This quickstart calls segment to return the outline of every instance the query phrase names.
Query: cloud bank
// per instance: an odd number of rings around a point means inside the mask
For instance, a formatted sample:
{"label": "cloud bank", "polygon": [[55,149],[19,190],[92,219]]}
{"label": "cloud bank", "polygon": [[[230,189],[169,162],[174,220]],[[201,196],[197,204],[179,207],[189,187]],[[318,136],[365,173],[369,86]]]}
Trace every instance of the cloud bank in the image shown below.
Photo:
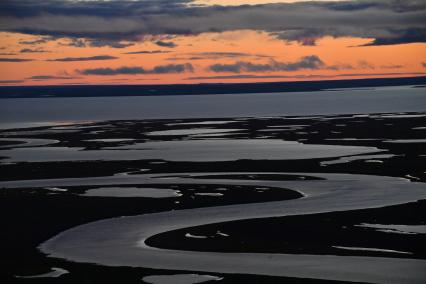
{"label": "cloud bank", "polygon": [[99,55],[101,56],[82,57],[68,57],[64,58],[50,59],[46,61],[66,62],[86,61],[92,61],[109,60],[118,59],[118,57],[111,56],[105,55]]}
{"label": "cloud bank", "polygon": [[161,47],[172,48],[178,47],[176,46],[178,45],[173,42],[169,42],[158,40],[160,41],[156,41],[155,44]]}
{"label": "cloud bank", "polygon": [[48,75],[36,75],[28,78],[26,79],[35,80],[41,80],[39,81],[46,80],[66,80],[77,79],[74,77],[56,76]]}
{"label": "cloud bank", "polygon": [[49,52],[43,49],[38,48],[36,49],[35,49],[26,48],[22,49],[18,52],[23,53],[46,53]]}
{"label": "cloud bank", "polygon": [[122,53],[125,54],[135,55],[138,54],[157,54],[170,53],[170,51],[157,50],[151,51],[141,50],[143,51],[135,51]]}
{"label": "cloud bank", "polygon": [[306,56],[295,62],[280,62],[272,60],[268,63],[255,63],[243,61],[238,61],[232,64],[214,64],[209,66],[210,71],[219,73],[224,72],[236,73],[247,72],[268,72],[291,71],[296,71],[306,69],[316,70],[319,69],[323,69],[327,66],[318,56],[312,55],[310,56]]}
{"label": "cloud bank", "polygon": [[188,63],[184,64],[178,64],[162,65],[156,66],[151,69],[146,69],[142,67],[131,67],[125,66],[117,68],[97,68],[89,69],[77,70],[77,72],[83,75],[98,75],[102,76],[123,75],[131,75],[154,74],[163,74],[178,73],[193,72],[194,69],[192,65]]}
{"label": "cloud bank", "polygon": [[226,58],[239,58],[244,57],[265,58],[272,58],[272,56],[261,54],[254,54],[239,52],[198,52],[200,53],[195,53],[183,54],[183,56],[178,56],[167,58],[167,60],[172,60],[170,61],[179,60],[216,60]]}
{"label": "cloud bank", "polygon": [[16,62],[14,63],[21,62],[26,62],[33,61],[33,59],[19,58],[0,58],[0,62],[9,62],[11,63]]}
{"label": "cloud bank", "polygon": [[[44,1],[19,0],[5,0],[0,2],[0,31],[18,32],[52,37],[83,38],[90,39],[85,43],[94,46],[115,46],[119,48],[130,44],[121,41],[137,41],[147,35],[194,35],[206,32],[219,32],[245,29],[266,31],[277,38],[288,41],[296,41],[306,45],[314,45],[317,39],[326,36],[341,37],[348,36],[374,39],[367,45],[384,45],[419,42],[426,42],[426,2],[417,0],[353,0],[334,2],[305,2],[257,5],[229,6],[192,6],[190,0],[122,0],[103,1],[99,0],[83,1],[48,0]],[[164,44],[174,47],[175,43],[156,41],[158,45]],[[43,37],[42,41],[49,38]]]}

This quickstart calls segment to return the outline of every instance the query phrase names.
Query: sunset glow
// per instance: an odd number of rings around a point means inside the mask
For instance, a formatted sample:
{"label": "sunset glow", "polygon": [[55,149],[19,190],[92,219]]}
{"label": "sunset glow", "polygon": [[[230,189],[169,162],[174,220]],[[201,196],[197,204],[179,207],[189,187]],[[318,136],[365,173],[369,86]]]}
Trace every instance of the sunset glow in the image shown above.
{"label": "sunset glow", "polygon": [[[174,31],[167,25],[159,22],[150,35],[150,28],[142,27],[138,33],[139,26],[144,24],[119,15],[108,19],[104,15],[95,16],[92,5],[84,8],[88,10],[71,18],[66,15],[50,15],[50,21],[65,22],[76,26],[59,27],[46,25],[43,19],[34,19],[46,16],[41,12],[50,8],[40,7],[40,14],[30,15],[18,23],[13,15],[7,15],[7,9],[2,13],[0,21],[0,54],[0,85],[99,84],[149,84],[280,81],[336,79],[344,78],[398,77],[426,75],[426,44],[422,38],[394,40],[397,35],[387,34],[392,26],[406,25],[406,17],[416,15],[417,11],[408,10],[405,15],[394,16],[392,6],[388,15],[383,16],[386,27],[381,31],[361,32],[348,27],[331,30],[329,22],[323,23],[322,15],[312,16],[309,11],[320,6],[321,12],[342,15],[341,10],[312,4],[298,3],[304,1],[232,1],[232,5],[219,14],[224,20],[218,23],[208,17],[194,19],[200,22],[200,28],[194,26],[194,31]],[[241,24],[227,18],[227,13],[239,15],[244,12],[233,12],[243,4],[263,4],[278,3],[284,6],[283,10],[300,9],[293,5],[307,5],[306,12],[300,16],[306,18],[307,27],[299,27],[301,19],[288,19],[284,21],[282,30],[275,27],[275,22],[259,25],[255,24],[257,16],[263,19],[272,12],[256,8],[249,14],[253,21]],[[183,13],[193,5],[198,13],[217,13],[217,10],[203,12],[213,5],[226,5],[229,1],[185,1],[176,1],[176,13]],[[99,27],[80,27],[79,16],[82,21],[107,21]],[[175,22],[177,28],[186,29],[188,18],[176,17]],[[38,28],[33,31],[26,30],[24,21],[37,21]],[[114,1],[90,1],[106,7]],[[374,44],[381,40],[396,41],[389,44]],[[420,24],[413,17],[411,30]],[[351,10],[345,13],[362,13],[358,10]],[[319,23],[324,30],[313,29]],[[165,7],[168,13],[174,13],[170,7]],[[375,34],[384,35],[384,39],[378,39]],[[79,1],[75,6],[90,2]],[[307,58],[315,62],[302,62]],[[142,8],[139,15],[145,15]],[[118,37],[114,30],[120,30]],[[166,34],[162,29],[171,31]],[[364,11],[367,16],[370,11]]]}

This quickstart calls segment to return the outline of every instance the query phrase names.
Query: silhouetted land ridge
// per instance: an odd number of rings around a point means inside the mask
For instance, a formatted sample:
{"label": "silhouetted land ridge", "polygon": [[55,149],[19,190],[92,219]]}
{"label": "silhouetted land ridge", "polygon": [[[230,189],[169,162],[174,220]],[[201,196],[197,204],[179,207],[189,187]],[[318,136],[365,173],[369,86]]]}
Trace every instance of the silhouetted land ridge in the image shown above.
{"label": "silhouetted land ridge", "polygon": [[16,98],[49,97],[91,97],[114,96],[147,96],[170,95],[196,95],[219,94],[256,93],[291,92],[300,92],[319,91],[327,89],[344,88],[358,88],[388,86],[411,85],[422,85],[426,84],[426,76],[421,77],[393,78],[358,79],[354,80],[301,81],[295,82],[278,82],[256,83],[225,83],[191,84],[157,85],[73,85],[51,86],[8,86],[0,87],[0,98]]}

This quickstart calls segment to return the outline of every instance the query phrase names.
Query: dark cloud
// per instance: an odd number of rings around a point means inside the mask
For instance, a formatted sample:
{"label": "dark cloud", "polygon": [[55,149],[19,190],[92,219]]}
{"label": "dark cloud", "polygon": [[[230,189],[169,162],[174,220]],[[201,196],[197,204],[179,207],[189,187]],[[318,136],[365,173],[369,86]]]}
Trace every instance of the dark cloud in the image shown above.
{"label": "dark cloud", "polygon": [[105,55],[99,55],[101,56],[82,57],[68,57],[64,58],[50,59],[46,61],[66,62],[85,61],[92,61],[109,60],[118,59],[118,57],[111,56]]}
{"label": "dark cloud", "polygon": [[308,29],[296,29],[294,30],[290,29],[285,31],[277,32],[272,33],[276,38],[288,41],[294,41],[306,46],[315,46],[318,39],[322,37],[326,34],[325,32],[319,29],[306,28]]}
{"label": "dark cloud", "polygon": [[38,75],[27,78],[27,79],[32,80],[64,80],[75,79],[79,79],[76,77],[69,77],[61,76],[43,75]]}
{"label": "dark cloud", "polygon": [[344,70],[359,69],[372,70],[376,68],[375,65],[369,62],[364,60],[360,60],[357,65],[354,66],[350,64],[345,63],[341,63],[330,65],[323,69],[333,70],[337,71],[338,70]]}
{"label": "dark cloud", "polygon": [[254,56],[259,57],[268,57],[270,56],[263,55],[246,53],[238,52],[201,52],[199,53],[193,53],[193,55],[202,57],[210,59],[219,58],[227,58],[246,57]]}
{"label": "dark cloud", "polygon": [[129,47],[134,45],[134,43],[118,41],[110,40],[96,40],[92,39],[88,41],[88,45],[92,47],[108,47],[115,48],[119,49]]}
{"label": "dark cloud", "polygon": [[426,62],[422,62],[421,64],[423,68],[426,68]]}
{"label": "dark cloud", "polygon": [[106,76],[111,75],[129,75],[152,74],[161,74],[178,73],[193,72],[194,69],[192,65],[188,63],[184,64],[178,64],[162,65],[156,66],[151,69],[146,69],[142,67],[129,67],[125,66],[117,68],[97,68],[91,69],[77,70],[78,73],[85,75],[102,75]]}
{"label": "dark cloud", "polygon": [[153,42],[157,45],[162,47],[173,48],[177,47],[177,45],[173,42],[169,42],[158,40],[160,41]]}
{"label": "dark cloud", "polygon": [[191,64],[187,63],[185,64],[178,64],[162,65],[154,67],[150,72],[156,74],[179,73],[190,72],[192,72],[195,70]]}
{"label": "dark cloud", "polygon": [[155,54],[170,53],[171,51],[156,50],[152,51],[140,51],[126,52],[122,54],[129,54],[133,55],[138,54]]}
{"label": "dark cloud", "polygon": [[394,65],[390,64],[392,65],[384,65],[380,66],[381,68],[386,69],[400,69],[404,67],[403,65]]}
{"label": "dark cloud", "polygon": [[[43,36],[39,38],[34,40],[30,40],[24,41],[26,40],[19,41],[19,44],[26,45],[34,45],[43,44],[53,40],[55,40],[55,38],[50,36]],[[0,5],[1,7],[1,3]],[[0,17],[1,19],[1,15]]]}
{"label": "dark cloud", "polygon": [[171,57],[166,60],[173,60],[171,61],[180,60],[215,60],[225,58],[237,58],[246,57],[267,58],[272,58],[272,56],[260,54],[255,54],[236,52],[202,52],[198,53],[192,53],[186,54],[186,56],[175,57]]}
{"label": "dark cloud", "polygon": [[312,70],[316,70],[320,69],[337,71],[342,70],[365,69],[375,69],[374,65],[364,60],[360,60],[355,67],[350,64],[344,63],[339,63],[331,65],[325,64],[319,57],[315,55],[303,57],[301,59],[295,62],[279,62],[271,59],[268,63],[255,63],[243,61],[239,61],[235,63],[231,64],[214,64],[209,67],[210,71],[217,72],[228,72],[232,73],[251,72],[268,72],[291,71],[296,71],[306,69]]}
{"label": "dark cloud", "polygon": [[24,80],[0,80],[0,84],[17,84],[25,82]]}
{"label": "dark cloud", "polygon": [[375,69],[375,68],[374,64],[368,62],[364,60],[360,60],[358,63],[358,68],[361,69]]}
{"label": "dark cloud", "polygon": [[86,41],[83,39],[75,38],[71,38],[70,37],[69,42],[65,43],[60,43],[60,45],[67,46],[82,48],[88,47],[87,46]]}
{"label": "dark cloud", "polygon": [[140,67],[120,67],[118,68],[97,68],[91,69],[77,70],[78,73],[85,75],[101,75],[105,76],[112,75],[132,75],[143,74],[147,74],[147,72],[144,68]]}
{"label": "dark cloud", "polygon": [[294,71],[306,69],[316,70],[325,68],[325,63],[318,57],[314,55],[306,56],[295,62],[280,62],[273,60],[265,64],[248,62],[244,61],[239,61],[235,63],[231,64],[216,64],[209,66],[209,70],[215,72],[228,72],[232,73],[251,72],[266,72],[289,71]]}
{"label": "dark cloud", "polygon": [[314,45],[317,39],[326,36],[340,37],[349,36],[375,39],[369,45],[395,44],[417,42],[426,42],[426,2],[418,0],[351,0],[335,2],[324,2],[308,1],[304,2],[257,5],[228,6],[228,7],[215,6],[193,7],[190,0],[151,0],[121,1],[117,0],[105,1],[98,0],[84,1],[46,0],[42,1],[24,0],[16,1],[6,0],[0,2],[0,30],[57,37],[92,39],[91,46],[113,46],[113,42],[119,42],[118,47],[128,44],[121,41],[135,41],[140,39],[141,35],[191,35],[206,32],[219,32],[246,29],[267,31],[280,39],[288,41],[297,41],[306,45]]}
{"label": "dark cloud", "polygon": [[356,69],[350,64],[343,63],[339,63],[337,64],[329,65],[324,68],[324,69],[337,71],[342,70],[347,70]]}
{"label": "dark cloud", "polygon": [[60,43],[61,45],[75,47],[81,48],[90,47],[105,47],[116,48],[120,49],[121,48],[125,48],[134,45],[134,43],[128,42],[124,42],[120,40],[109,40],[93,38],[89,39],[77,38],[72,38],[72,37],[68,39],[68,42],[64,43]]}
{"label": "dark cloud", "polygon": [[[419,42],[426,42],[426,33],[425,22],[421,27],[402,29],[389,28],[387,31],[393,35],[390,37],[377,38],[370,43],[363,45],[364,46],[371,46],[388,45],[403,44]],[[426,11],[422,12],[426,14]]]}
{"label": "dark cloud", "polygon": [[45,53],[50,52],[43,49],[37,48],[38,49],[23,48],[25,49],[21,49],[20,52],[21,53]]}
{"label": "dark cloud", "polygon": [[26,62],[33,61],[33,59],[17,58],[0,58],[0,62]]}

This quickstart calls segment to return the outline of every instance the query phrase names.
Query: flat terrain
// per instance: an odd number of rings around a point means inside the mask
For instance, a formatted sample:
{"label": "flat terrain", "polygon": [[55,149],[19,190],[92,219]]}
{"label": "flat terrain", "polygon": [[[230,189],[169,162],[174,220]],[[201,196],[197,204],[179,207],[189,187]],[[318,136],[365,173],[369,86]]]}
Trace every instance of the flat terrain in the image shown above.
{"label": "flat terrain", "polygon": [[[207,280],[217,283],[300,283],[301,279],[309,283],[368,282],[354,276],[342,277],[312,272],[309,267],[298,267],[294,273],[269,273],[268,261],[259,261],[259,267],[245,272],[239,265],[222,267],[213,265],[206,271],[188,261],[188,256],[203,254],[207,263],[212,252],[226,261],[228,256],[246,252],[254,257],[309,256],[314,259],[332,255],[343,265],[359,257],[376,262],[378,278],[366,273],[366,280],[380,279],[381,261],[406,265],[407,283],[426,278],[425,270],[418,270],[426,262],[426,184],[426,113],[379,113],[366,115],[334,115],[270,117],[242,117],[206,119],[126,120],[2,130],[0,134],[0,195],[1,225],[0,242],[2,274],[8,281],[20,283],[98,283],[102,282],[149,283],[165,283],[166,279],[151,276],[178,274],[189,284]],[[138,246],[131,237],[134,232],[147,235],[140,249],[153,257],[130,264],[130,258],[137,259]],[[179,263],[154,262],[170,249]],[[116,252],[109,252],[120,241],[122,249]],[[116,218],[99,223],[87,224],[109,218]],[[286,259],[282,267],[294,264]],[[417,264],[410,270],[411,262]],[[132,246],[128,253],[126,246]]]}

